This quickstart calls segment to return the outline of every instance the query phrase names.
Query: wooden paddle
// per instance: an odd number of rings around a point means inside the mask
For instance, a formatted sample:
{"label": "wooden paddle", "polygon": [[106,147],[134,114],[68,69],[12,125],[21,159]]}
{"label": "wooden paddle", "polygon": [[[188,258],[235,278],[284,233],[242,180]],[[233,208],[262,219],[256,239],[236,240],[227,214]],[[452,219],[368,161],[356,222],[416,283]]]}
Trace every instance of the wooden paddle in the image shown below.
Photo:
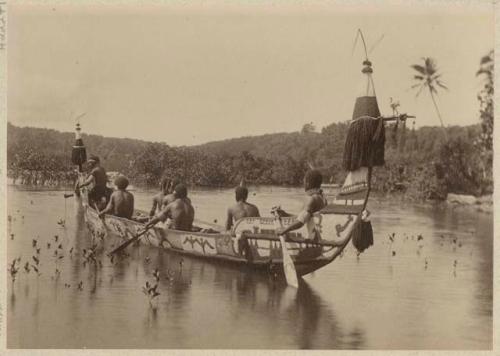
{"label": "wooden paddle", "polygon": [[152,225],[134,236],[123,243],[108,253],[108,256],[110,256],[117,253],[117,252],[121,251],[131,244],[132,243],[136,241],[143,235],[153,227],[155,225]]}
{"label": "wooden paddle", "polygon": [[[282,249],[283,261],[283,268],[286,278],[287,284],[293,287],[298,288],[298,281],[295,266],[287,248],[286,247],[286,243],[283,235],[279,235],[279,237]],[[278,221],[281,228],[283,228],[283,224],[280,216],[276,214],[276,221]]]}

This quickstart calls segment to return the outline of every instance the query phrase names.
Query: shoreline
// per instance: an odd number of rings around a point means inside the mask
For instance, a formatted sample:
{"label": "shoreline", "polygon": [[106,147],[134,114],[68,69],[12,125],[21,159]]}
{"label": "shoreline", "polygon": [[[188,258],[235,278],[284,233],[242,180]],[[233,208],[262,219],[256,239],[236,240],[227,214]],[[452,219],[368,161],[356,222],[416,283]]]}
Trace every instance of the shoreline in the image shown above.
{"label": "shoreline", "polygon": [[[420,203],[429,206],[440,206],[448,209],[457,210],[468,211],[486,214],[492,214],[494,207],[492,195],[488,195],[477,197],[470,195],[449,193],[446,199],[441,201],[435,200],[419,200],[408,198],[402,193],[385,193],[378,191],[372,191],[372,198],[378,199],[383,198],[414,203]],[[62,192],[73,191],[73,186],[38,186],[18,184],[14,184],[8,181],[6,185],[22,191],[58,191]],[[251,189],[267,188],[271,189],[275,188],[284,189],[299,189],[302,187],[292,186],[274,186],[260,185],[258,186],[250,186]],[[191,188],[192,191],[207,190],[222,190],[231,189],[234,187],[207,187],[197,186]],[[134,186],[131,191],[154,191],[155,187]],[[334,189],[334,191],[325,191],[325,195],[330,198],[333,197],[338,189]]]}

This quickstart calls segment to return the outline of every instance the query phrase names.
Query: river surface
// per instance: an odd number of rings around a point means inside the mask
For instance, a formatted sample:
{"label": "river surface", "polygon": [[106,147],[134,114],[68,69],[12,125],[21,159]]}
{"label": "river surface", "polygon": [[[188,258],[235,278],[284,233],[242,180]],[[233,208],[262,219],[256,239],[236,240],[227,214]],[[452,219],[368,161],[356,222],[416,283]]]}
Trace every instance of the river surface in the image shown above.
{"label": "river surface", "polygon": [[[370,203],[375,244],[359,256],[350,244],[344,255],[325,267],[305,277],[298,290],[287,287],[282,279],[169,253],[144,246],[127,248],[131,256],[116,264],[98,253],[98,265],[84,264],[83,251],[91,246],[81,211],[73,198],[63,199],[63,191],[30,191],[8,186],[8,212],[11,220],[8,225],[7,262],[20,257],[20,266],[14,283],[8,274],[7,343],[9,348],[141,348],[308,349],[490,349],[492,345],[492,295],[493,223],[491,215],[461,211],[436,206],[420,205],[373,198]],[[234,200],[232,190],[198,190],[190,193],[198,219],[223,224],[226,208]],[[280,205],[290,212],[298,212],[302,203],[302,191],[297,189],[262,188],[252,190],[248,200],[259,206],[262,215],[267,215],[273,205]],[[159,296],[150,303],[141,286],[152,280],[155,267],[160,271]],[[147,210],[152,192],[136,191],[136,206]],[[37,256],[36,248],[40,248],[37,265],[32,256]],[[29,273],[23,267],[28,260]],[[31,265],[36,266],[41,274],[36,273]]]}

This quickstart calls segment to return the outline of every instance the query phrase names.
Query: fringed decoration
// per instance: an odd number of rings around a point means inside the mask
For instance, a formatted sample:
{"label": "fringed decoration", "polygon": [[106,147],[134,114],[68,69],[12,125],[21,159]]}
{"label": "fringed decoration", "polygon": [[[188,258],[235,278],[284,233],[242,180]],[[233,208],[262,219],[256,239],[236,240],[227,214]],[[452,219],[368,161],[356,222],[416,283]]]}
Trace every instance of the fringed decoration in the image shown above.
{"label": "fringed decoration", "polygon": [[82,164],[85,163],[87,159],[85,145],[84,147],[83,141],[81,137],[81,128],[79,123],[76,124],[75,135],[75,144],[72,149],[72,155],[71,159],[73,164],[78,166],[79,168],[80,173],[81,171]]}
{"label": "fringed decoration", "polygon": [[384,164],[385,129],[384,128],[383,120],[365,116],[357,119],[351,122],[347,135],[345,145],[343,161],[344,168],[348,171],[355,171],[362,167],[367,167],[380,166]]}
{"label": "fringed decoration", "polygon": [[74,165],[81,165],[86,162],[87,158],[86,153],[86,149],[81,138],[77,139],[74,146],[73,145],[71,160]]}
{"label": "fringed decoration", "polygon": [[373,233],[372,226],[370,221],[364,221],[360,220],[354,227],[352,233],[352,241],[353,245],[360,254],[366,249],[372,245],[373,245]]}

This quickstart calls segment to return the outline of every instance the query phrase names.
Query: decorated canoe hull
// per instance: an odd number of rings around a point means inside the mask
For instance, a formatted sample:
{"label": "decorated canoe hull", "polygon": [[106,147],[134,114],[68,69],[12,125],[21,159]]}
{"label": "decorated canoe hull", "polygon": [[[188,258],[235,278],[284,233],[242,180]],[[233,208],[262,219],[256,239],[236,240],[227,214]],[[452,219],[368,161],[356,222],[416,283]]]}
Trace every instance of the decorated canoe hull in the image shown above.
{"label": "decorated canoe hull", "polygon": [[[275,217],[259,217],[257,218],[244,218],[236,222],[232,234],[226,233],[179,231],[156,226],[151,229],[140,238],[141,243],[182,254],[217,261],[223,261],[247,266],[257,269],[275,269],[281,272],[283,267],[281,242],[274,233],[276,226]],[[369,175],[367,169],[362,168],[357,172],[350,172],[340,192],[322,211],[314,216],[314,237],[306,227],[304,227],[289,234],[286,245],[299,277],[310,273],[330,263],[341,254],[351,239],[353,230],[360,221],[362,212],[366,205],[369,193],[367,182]],[[144,229],[144,223],[108,215],[100,219],[96,211],[88,203],[87,191],[83,189],[81,193],[85,219],[89,230],[94,238],[116,238],[115,246],[131,238]],[[280,218],[284,227],[288,226],[296,221],[294,216]]]}
{"label": "decorated canoe hull", "polygon": [[[244,234],[239,237],[224,233],[180,231],[155,226],[144,234],[140,239],[141,244],[150,245],[168,251],[215,261],[223,261],[235,264],[245,265],[255,269],[274,269],[278,271],[282,271],[282,254],[281,245],[277,236],[266,234]],[[84,216],[89,231],[94,239],[114,239],[114,247],[132,237],[144,229],[144,223],[108,215],[101,219],[93,208],[84,205]],[[339,254],[345,246],[335,246],[312,241],[288,242],[286,244],[299,276],[310,273],[330,263]]]}

